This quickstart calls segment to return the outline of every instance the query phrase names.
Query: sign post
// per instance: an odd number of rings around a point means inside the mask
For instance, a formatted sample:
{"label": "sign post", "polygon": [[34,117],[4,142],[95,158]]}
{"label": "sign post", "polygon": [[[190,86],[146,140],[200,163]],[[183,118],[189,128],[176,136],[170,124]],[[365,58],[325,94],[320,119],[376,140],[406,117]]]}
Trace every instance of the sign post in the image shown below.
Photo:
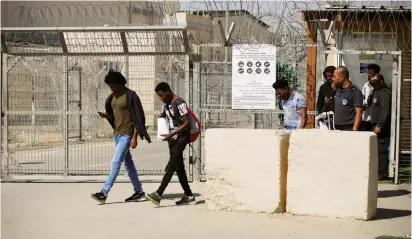
{"label": "sign post", "polygon": [[274,89],[273,90],[272,85],[276,80],[276,47],[271,45],[261,44],[238,44],[233,46],[232,67],[232,109],[258,109],[262,110],[267,109],[276,109],[276,101]]}

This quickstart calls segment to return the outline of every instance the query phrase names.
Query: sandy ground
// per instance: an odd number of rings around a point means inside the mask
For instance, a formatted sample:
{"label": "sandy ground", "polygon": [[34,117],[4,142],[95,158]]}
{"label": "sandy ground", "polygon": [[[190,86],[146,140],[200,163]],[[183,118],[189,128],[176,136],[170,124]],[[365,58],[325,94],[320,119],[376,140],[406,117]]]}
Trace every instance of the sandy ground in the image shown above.
{"label": "sandy ground", "polygon": [[[1,183],[1,239],[62,239],[85,238],[89,239],[122,238],[194,238],[198,239],[223,238],[244,239],[259,238],[302,238],[307,239],[324,238],[345,239],[352,238],[361,239],[366,238],[370,239],[382,234],[393,235],[406,235],[411,233],[411,204],[410,185],[380,185],[380,190],[378,204],[378,220],[368,221],[359,221],[302,216],[257,214],[208,211],[204,198],[203,192],[204,184],[200,183],[192,184],[193,191],[197,193],[198,205],[176,207],[173,200],[181,196],[181,189],[179,184],[173,182],[166,191],[167,200],[162,201],[162,206],[157,208],[149,202],[131,203],[123,203],[124,198],[130,196],[132,187],[129,183],[120,183],[116,184],[110,194],[107,204],[100,205],[90,198],[90,194],[99,190],[102,185],[98,183]],[[158,183],[144,183],[145,191],[151,191],[157,188]]]}

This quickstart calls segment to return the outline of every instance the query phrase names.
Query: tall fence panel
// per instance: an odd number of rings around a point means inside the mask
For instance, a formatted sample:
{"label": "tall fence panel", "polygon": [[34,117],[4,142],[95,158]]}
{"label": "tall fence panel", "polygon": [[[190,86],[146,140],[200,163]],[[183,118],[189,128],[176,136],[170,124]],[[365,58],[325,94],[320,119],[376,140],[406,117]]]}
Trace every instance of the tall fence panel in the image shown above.
{"label": "tall fence panel", "polygon": [[[198,84],[193,93],[199,95],[197,99],[200,102],[197,104],[199,108],[202,131],[200,141],[198,144],[200,148],[199,152],[201,161],[198,164],[201,180],[205,180],[206,166],[204,144],[205,130],[213,128],[239,128],[262,129],[278,129],[283,121],[283,112],[280,107],[275,110],[236,110],[232,108],[232,63],[231,48],[220,46],[217,44],[202,44],[194,47],[195,53],[201,55],[201,61],[195,64],[194,74],[198,74],[199,82],[194,81],[194,84]],[[277,68],[277,77],[285,73],[281,69]],[[300,73],[298,79],[304,77],[304,70],[302,75]],[[300,88],[294,87],[296,91],[303,91]],[[314,112],[308,112],[308,114],[314,114]]]}
{"label": "tall fence panel", "polygon": [[[135,163],[140,175],[162,175],[169,159],[169,151],[166,143],[156,139],[157,119],[161,113],[162,105],[154,90],[156,84],[162,81],[168,82],[177,94],[185,98],[189,91],[189,63],[184,44],[184,28],[176,27],[162,30],[154,27],[152,34],[148,28],[127,29],[123,32],[117,28],[111,31],[104,29],[100,31],[93,29],[89,37],[96,41],[93,48],[87,47],[82,50],[77,49],[88,45],[87,33],[73,33],[61,31],[64,39],[58,47],[54,46],[40,45],[49,48],[44,51],[33,45],[23,46],[13,42],[13,38],[6,38],[9,32],[5,31],[6,39],[11,40],[5,44],[7,67],[3,67],[2,106],[4,113],[2,169],[9,175],[106,175],[110,169],[110,162],[114,152],[113,130],[108,122],[99,116],[97,112],[104,112],[106,99],[112,92],[103,80],[110,69],[121,72],[128,81],[126,86],[137,93],[144,107],[147,129],[152,140],[150,144],[140,138],[138,147],[131,151]],[[107,38],[100,38],[102,34]],[[135,33],[139,31],[146,33]]]}
{"label": "tall fence panel", "polygon": [[[7,60],[8,63],[7,76],[5,80],[4,89],[5,100],[4,135],[6,161],[8,172],[13,174],[22,173],[28,174],[37,173],[51,173],[60,174],[64,173],[65,167],[61,148],[63,147],[62,120],[62,107],[63,89],[61,83],[62,73],[61,57],[54,57],[46,60],[38,57],[9,57]],[[51,146],[54,150],[43,150]]]}

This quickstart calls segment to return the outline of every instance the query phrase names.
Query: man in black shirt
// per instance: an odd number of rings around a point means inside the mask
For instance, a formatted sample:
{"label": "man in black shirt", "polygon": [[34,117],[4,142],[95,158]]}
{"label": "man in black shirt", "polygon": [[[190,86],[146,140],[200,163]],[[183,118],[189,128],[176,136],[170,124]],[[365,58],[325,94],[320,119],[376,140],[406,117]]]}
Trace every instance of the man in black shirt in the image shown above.
{"label": "man in black shirt", "polygon": [[384,82],[384,78],[381,74],[377,74],[371,78],[370,82],[374,90],[372,96],[368,105],[370,105],[371,113],[371,120],[373,131],[377,135],[378,141],[379,163],[379,180],[383,180],[388,171],[388,151],[390,140],[391,116],[391,95],[386,84]]}
{"label": "man in black shirt", "polygon": [[186,102],[171,91],[169,84],[163,82],[156,85],[155,92],[164,103],[161,117],[166,118],[169,124],[170,134],[164,136],[163,140],[168,142],[170,157],[168,164],[166,168],[166,172],[157,191],[146,195],[146,198],[155,204],[160,205],[161,198],[173,175],[176,172],[180,183],[184,191],[184,195],[182,199],[176,202],[177,205],[188,204],[192,204],[196,202],[189,185],[185,169],[184,162],[183,153],[189,141],[190,133],[190,124],[189,111]]}
{"label": "man in black shirt", "polygon": [[352,83],[349,79],[349,72],[347,68],[343,66],[340,66],[334,71],[333,78],[335,84],[337,88],[335,99],[335,128],[338,130],[352,131],[356,131],[360,130],[361,122],[362,118],[363,104],[363,97],[361,91],[355,86]]}
{"label": "man in black shirt", "polygon": [[326,81],[320,88],[319,90],[317,104],[317,110],[318,114],[320,114],[324,112],[334,111],[334,102],[335,90],[332,85],[333,81],[333,74],[336,68],[333,66],[329,66],[324,69],[323,75]]}
{"label": "man in black shirt", "polygon": [[[335,91],[336,89],[333,84],[333,74],[336,68],[333,66],[329,66],[324,69],[323,75],[326,81],[320,88],[319,90],[317,102],[317,113],[320,114],[324,112],[327,112],[334,111],[334,101]],[[331,123],[326,120],[324,121],[327,125]]]}

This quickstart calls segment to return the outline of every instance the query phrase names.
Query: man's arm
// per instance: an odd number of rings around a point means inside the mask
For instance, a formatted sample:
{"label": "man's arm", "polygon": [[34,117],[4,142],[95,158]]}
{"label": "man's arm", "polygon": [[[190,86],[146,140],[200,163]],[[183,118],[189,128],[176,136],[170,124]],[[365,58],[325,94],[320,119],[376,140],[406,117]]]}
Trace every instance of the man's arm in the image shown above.
{"label": "man's arm", "polygon": [[363,107],[363,96],[361,91],[357,89],[356,89],[354,93],[354,101],[355,113],[356,113],[353,127],[353,131],[358,131],[360,127],[362,119]]}
{"label": "man's arm", "polygon": [[137,130],[135,127],[133,136],[130,142],[130,147],[133,149],[137,147],[137,143],[138,141],[137,137],[138,135]]}
{"label": "man's arm", "polygon": [[386,126],[387,123],[391,113],[391,97],[388,91],[382,91],[380,94],[379,99],[380,97],[381,113],[378,123],[376,127],[381,129]]}
{"label": "man's arm", "polygon": [[321,112],[323,108],[324,104],[324,98],[325,98],[321,88],[319,91],[318,95],[317,104],[317,114],[321,114],[323,112]]}
{"label": "man's arm", "polygon": [[356,107],[355,110],[356,114],[354,123],[353,127],[353,131],[358,131],[360,127],[362,119],[363,108],[361,107]]}
{"label": "man's arm", "polygon": [[182,116],[183,120],[183,124],[175,131],[171,133],[170,133],[168,138],[171,138],[176,135],[180,133],[189,127],[190,123],[189,118],[189,114],[184,114],[186,115]]}
{"label": "man's arm", "polygon": [[307,119],[307,111],[305,99],[303,96],[300,96],[297,101],[297,106],[299,113],[301,117],[301,122],[299,128],[301,129],[305,128]]}
{"label": "man's arm", "polygon": [[301,120],[300,129],[304,129],[306,125],[307,119],[307,108],[305,107],[300,109],[299,108],[299,113],[301,117]]}

